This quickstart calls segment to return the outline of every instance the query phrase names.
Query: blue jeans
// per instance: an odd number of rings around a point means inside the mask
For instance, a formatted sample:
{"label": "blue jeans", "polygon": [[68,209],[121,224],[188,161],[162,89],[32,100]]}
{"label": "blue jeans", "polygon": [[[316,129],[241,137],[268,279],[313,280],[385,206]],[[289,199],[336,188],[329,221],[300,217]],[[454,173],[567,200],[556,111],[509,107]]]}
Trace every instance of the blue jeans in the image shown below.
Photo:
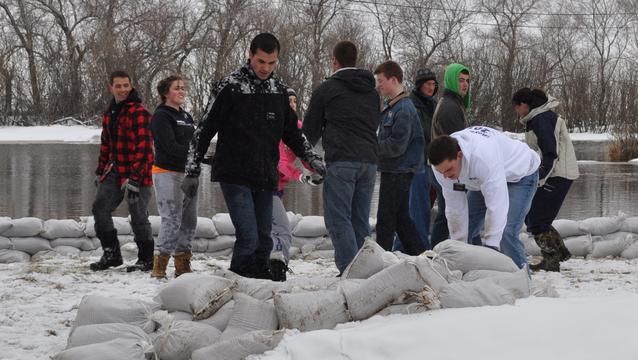
{"label": "blue jeans", "polygon": [[[530,207],[537,188],[538,180],[538,171],[523,178],[519,182],[513,183],[507,183],[509,199],[509,206],[507,216],[507,220],[500,244],[500,248],[502,252],[510,257],[519,268],[523,268],[527,263],[527,259],[523,243],[519,240],[518,236]],[[479,191],[468,191],[469,226],[468,239],[473,239],[478,238],[481,229],[484,223],[486,208],[483,194]]]}
{"label": "blue jeans", "polygon": [[[430,215],[431,211],[430,204],[430,196],[429,192],[430,188],[430,179],[429,172],[426,170],[425,172],[415,173],[409,191],[409,208],[410,216],[413,221],[422,243],[425,249],[431,249],[429,238],[430,220]],[[403,251],[403,245],[398,235],[397,235],[394,242],[393,251]]]}
{"label": "blue jeans", "polygon": [[374,188],[377,165],[363,162],[354,162],[338,161],[327,164],[326,172],[323,189],[324,220],[335,250],[335,263],[341,274],[354,257],[363,244],[365,237],[370,236],[371,232],[369,218],[372,197]]}
{"label": "blue jeans", "polygon": [[432,247],[445,240],[449,239],[449,231],[447,223],[447,219],[445,213],[445,200],[443,195],[441,186],[436,179],[433,173],[432,167],[428,165],[427,170],[430,176],[432,186],[434,186],[436,193],[437,198],[436,199],[438,211],[436,217],[433,222],[432,226],[432,230],[430,238],[430,242]]}
{"label": "blue jeans", "polygon": [[235,228],[236,238],[229,270],[243,276],[252,276],[267,272],[269,268],[269,256],[273,246],[271,235],[272,219],[272,190],[254,190],[246,186],[226,183],[220,183],[222,192],[233,224]]}

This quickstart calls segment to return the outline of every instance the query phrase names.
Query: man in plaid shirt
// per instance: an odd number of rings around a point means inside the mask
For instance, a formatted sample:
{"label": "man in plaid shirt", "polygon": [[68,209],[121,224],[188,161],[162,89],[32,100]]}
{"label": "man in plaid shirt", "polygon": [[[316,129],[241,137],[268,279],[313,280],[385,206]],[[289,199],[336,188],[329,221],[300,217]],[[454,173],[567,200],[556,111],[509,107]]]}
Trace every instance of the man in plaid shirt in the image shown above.
{"label": "man in plaid shirt", "polygon": [[127,271],[151,271],[153,264],[153,252],[154,246],[150,223],[148,219],[148,205],[151,195],[152,180],[151,171],[153,160],[153,146],[150,123],[152,115],[142,106],[140,98],[131,84],[130,77],[125,71],[115,71],[110,76],[109,90],[113,96],[110,106],[103,115],[100,153],[95,181],[97,192],[92,211],[94,216],[96,234],[101,243],[104,253],[98,262],[89,265],[93,272],[110,268],[123,264],[116,230],[113,223],[112,212],[120,205],[126,193],[132,228],[138,248],[138,261],[132,266],[127,267]]}

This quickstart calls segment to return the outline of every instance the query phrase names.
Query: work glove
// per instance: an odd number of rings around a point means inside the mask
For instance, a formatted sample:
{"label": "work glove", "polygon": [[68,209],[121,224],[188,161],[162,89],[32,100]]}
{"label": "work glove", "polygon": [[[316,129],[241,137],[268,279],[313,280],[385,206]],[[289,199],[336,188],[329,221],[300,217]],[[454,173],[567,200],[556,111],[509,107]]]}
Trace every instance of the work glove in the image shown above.
{"label": "work glove", "polygon": [[325,165],[322,159],[320,158],[314,158],[307,164],[318,174],[322,177],[325,175],[326,170]]}
{"label": "work glove", "polygon": [[301,183],[306,184],[312,186],[316,186],[322,183],[323,181],[323,177],[319,175],[313,174],[301,174],[299,180]]}
{"label": "work glove", "polygon": [[128,201],[129,204],[135,203],[139,200],[140,186],[137,182],[129,179],[126,179],[122,185],[120,190],[126,190],[127,191]]}
{"label": "work glove", "polygon": [[199,182],[199,178],[196,176],[185,176],[182,182],[181,188],[187,198],[194,198],[197,194]]}

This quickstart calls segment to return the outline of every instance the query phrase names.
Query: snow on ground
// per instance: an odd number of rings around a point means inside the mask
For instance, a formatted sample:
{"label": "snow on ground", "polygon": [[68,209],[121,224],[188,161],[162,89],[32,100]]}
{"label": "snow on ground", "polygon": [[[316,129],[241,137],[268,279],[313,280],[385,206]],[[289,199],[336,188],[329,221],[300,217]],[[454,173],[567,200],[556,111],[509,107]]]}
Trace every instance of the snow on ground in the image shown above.
{"label": "snow on ground", "polygon": [[[443,359],[559,359],[563,360],[608,359],[635,359],[638,353],[638,345],[635,341],[638,325],[638,260],[595,260],[573,259],[563,263],[563,273],[538,273],[533,278],[552,282],[562,298],[532,298],[519,300],[512,306],[438,310],[423,314],[374,317],[365,321],[339,325],[336,330],[326,330],[304,333],[290,331],[278,348],[260,357],[264,359],[411,359],[420,358]],[[25,264],[0,265],[0,359],[44,359],[64,349],[70,328],[82,296],[93,293],[117,297],[129,297],[150,300],[164,283],[149,278],[147,273],[126,273],[123,268],[97,273],[91,272],[87,265],[98,258],[56,257]],[[297,261],[290,263],[295,273],[290,277],[319,276],[333,277],[337,272],[331,260]],[[218,266],[227,267],[229,261],[210,259],[196,254],[192,267],[199,273]]]}
{"label": "snow on ground", "polygon": [[52,126],[32,126],[26,127],[20,126],[0,127],[0,143],[19,143],[23,142],[27,143],[58,142],[75,142],[98,143],[100,142],[101,129],[96,127],[78,126],[50,125]]}

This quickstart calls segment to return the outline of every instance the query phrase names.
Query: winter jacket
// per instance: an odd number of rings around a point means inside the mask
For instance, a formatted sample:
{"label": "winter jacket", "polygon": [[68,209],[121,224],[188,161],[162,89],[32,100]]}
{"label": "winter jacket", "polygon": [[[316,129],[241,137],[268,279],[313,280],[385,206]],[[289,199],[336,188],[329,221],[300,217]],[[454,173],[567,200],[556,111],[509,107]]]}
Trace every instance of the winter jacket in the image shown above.
{"label": "winter jacket", "polygon": [[400,173],[414,173],[424,170],[424,138],[418,114],[408,94],[405,92],[390,101],[382,112],[383,118],[379,130],[379,166],[378,168],[380,172]]}
{"label": "winter jacket", "polygon": [[181,172],[185,172],[185,165],[188,152],[188,147],[193,135],[194,129],[194,122],[190,114],[182,109],[177,110],[171,106],[161,105],[156,108],[151,120],[151,125],[154,142],[155,155],[154,158],[154,164],[162,169]]}
{"label": "winter jacket", "polygon": [[[279,148],[280,156],[278,166],[279,179],[278,186],[278,191],[283,191],[284,187],[291,181],[298,181],[302,173],[295,164],[297,157],[287,145],[280,141]],[[313,171],[306,163],[302,162],[302,165],[311,171]],[[298,128],[301,129],[302,125],[301,121],[298,121]]]}
{"label": "winter jacket", "polygon": [[442,189],[446,204],[445,211],[451,239],[467,242],[469,222],[467,195],[464,191],[454,190],[454,184],[459,183],[465,185],[465,189],[472,191],[481,191],[485,201],[486,210],[485,221],[485,243],[496,247],[500,242],[507,220],[507,215],[509,207],[508,183],[516,183],[523,178],[536,172],[540,164],[540,157],[525,144],[520,141],[511,138],[496,130],[486,127],[471,127],[450,135],[458,140],[462,153],[460,174],[457,180],[447,178],[434,168],[433,172]]}
{"label": "winter jacket", "polygon": [[469,126],[465,116],[465,112],[463,106],[463,100],[461,96],[450,90],[446,89],[443,94],[436,107],[432,120],[431,137],[434,138],[443,135],[449,135],[455,132],[463,130]]}
{"label": "winter jacket", "polygon": [[[469,76],[470,70],[465,65],[454,63],[447,66],[444,75],[444,88],[453,92],[460,95],[459,80],[460,74],[465,71]],[[470,93],[471,87],[469,83],[467,93],[463,96],[462,101],[464,109],[469,109],[471,101]]]}
{"label": "winter jacket", "polygon": [[114,99],[103,115],[102,123],[101,144],[96,175],[103,177],[109,172],[113,172],[118,175],[120,186],[128,179],[142,186],[152,186],[151,170],[153,162],[153,141],[151,133],[151,115],[143,106],[137,92],[133,89],[126,100],[116,104]]}
{"label": "winter jacket", "polygon": [[215,181],[245,186],[255,190],[275,190],[278,182],[279,141],[283,140],[297,156],[309,163],[313,160],[321,158],[312,149],[297,126],[297,118],[290,107],[285,85],[273,76],[265,80],[260,80],[247,62],[243,67],[214,84],[207,108],[194,134],[190,144],[186,167],[187,176],[198,176],[201,171],[201,163],[213,136],[218,134],[215,154],[212,161],[212,179]]}
{"label": "winter jacket", "polygon": [[579,172],[574,148],[568,132],[565,120],[555,112],[553,111],[560,103],[554,98],[548,95],[548,100],[545,104],[533,109],[524,117],[519,120],[526,128],[525,138],[528,145],[534,150],[538,152],[541,157],[541,164],[539,170],[539,185],[543,185],[548,178],[553,177],[562,177],[573,181],[579,177]]}
{"label": "winter jacket", "polygon": [[306,114],[303,125],[303,132],[313,146],[321,138],[327,162],[340,161],[353,161],[377,164],[378,158],[377,129],[381,120],[380,110],[381,106],[379,97],[375,87],[375,79],[370,71],[353,68],[344,68],[337,71],[314,90]]}
{"label": "winter jacket", "polygon": [[437,103],[436,99],[432,96],[426,96],[417,89],[415,89],[410,93],[410,98],[418,113],[424,135],[425,143],[425,159],[427,159],[427,147],[431,141],[431,137],[432,119]]}

